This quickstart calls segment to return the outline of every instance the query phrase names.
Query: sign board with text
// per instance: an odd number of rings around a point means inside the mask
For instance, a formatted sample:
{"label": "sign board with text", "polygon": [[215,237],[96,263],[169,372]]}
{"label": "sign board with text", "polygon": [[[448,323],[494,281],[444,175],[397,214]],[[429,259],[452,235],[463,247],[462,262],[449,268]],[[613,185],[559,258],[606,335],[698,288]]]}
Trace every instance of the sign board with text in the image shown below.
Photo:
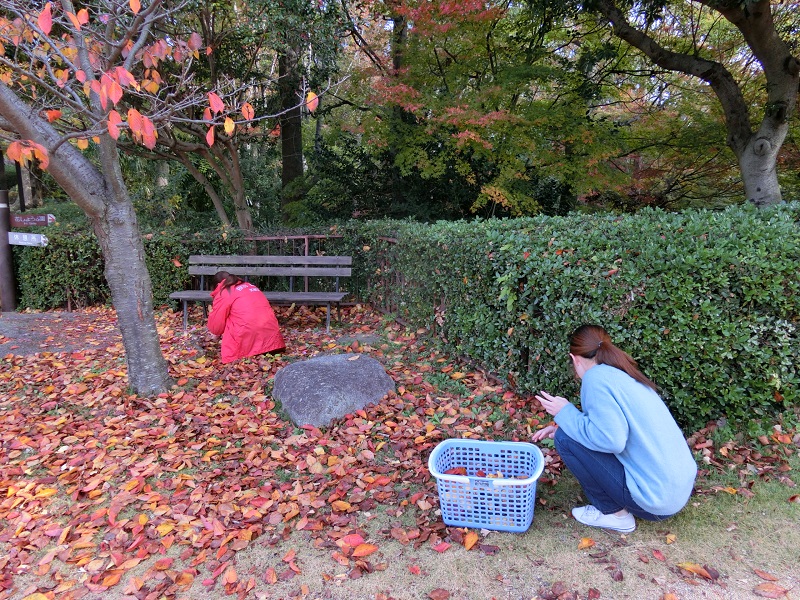
{"label": "sign board with text", "polygon": [[10,216],[10,223],[11,227],[24,227],[45,226],[50,225],[56,222],[56,217],[51,214],[16,214],[12,213]]}
{"label": "sign board with text", "polygon": [[35,234],[9,231],[8,236],[9,244],[13,245],[34,246],[44,247],[48,245],[48,240],[46,236],[41,234]]}

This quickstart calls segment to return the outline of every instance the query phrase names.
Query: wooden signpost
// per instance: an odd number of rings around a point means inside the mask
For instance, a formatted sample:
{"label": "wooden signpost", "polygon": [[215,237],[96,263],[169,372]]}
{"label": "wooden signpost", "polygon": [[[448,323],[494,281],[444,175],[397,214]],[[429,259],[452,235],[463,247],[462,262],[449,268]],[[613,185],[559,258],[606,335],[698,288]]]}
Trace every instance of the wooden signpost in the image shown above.
{"label": "wooden signpost", "polygon": [[26,227],[45,226],[53,224],[56,222],[56,217],[51,214],[20,214],[10,213],[10,227]]}
{"label": "wooden signpost", "polygon": [[9,216],[8,193],[6,189],[0,189],[0,310],[6,312],[10,312],[16,309],[16,290],[12,265],[11,245],[7,242],[9,231]]}
{"label": "wooden signpost", "polygon": [[11,245],[34,246],[42,247],[47,246],[48,240],[45,235],[39,234],[11,231],[10,227],[28,227],[45,226],[55,223],[55,216],[51,214],[11,214],[9,209],[8,196],[7,190],[0,190],[0,310],[7,312],[16,310],[16,287],[13,275]]}

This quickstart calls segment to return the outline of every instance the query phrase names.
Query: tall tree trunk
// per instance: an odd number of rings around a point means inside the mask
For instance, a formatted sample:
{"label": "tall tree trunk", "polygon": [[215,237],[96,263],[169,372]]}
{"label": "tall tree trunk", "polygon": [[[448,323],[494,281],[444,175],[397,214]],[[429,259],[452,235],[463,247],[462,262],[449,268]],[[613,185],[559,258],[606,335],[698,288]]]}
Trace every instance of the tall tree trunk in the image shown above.
{"label": "tall tree trunk", "polygon": [[777,156],[786,132],[781,135],[776,134],[769,138],[751,136],[747,144],[738,154],[738,158],[747,200],[759,207],[770,205],[781,201],[782,197],[777,170]]}
{"label": "tall tree trunk", "polygon": [[302,116],[300,98],[300,80],[298,76],[298,53],[296,48],[289,48],[279,55],[279,89],[282,111],[279,121],[280,125],[282,164],[281,180],[283,193],[281,202],[282,214],[285,221],[288,216],[286,209],[287,205],[300,199],[303,194],[302,186],[297,185],[304,174],[302,130]]}
{"label": "tall tree trunk", "polygon": [[176,152],[179,158],[181,163],[193,177],[197,182],[201,184],[211,200],[216,212],[223,226],[228,228],[232,225],[227,214],[222,200],[213,186],[206,176],[199,169],[195,167],[188,155],[182,152]]}
{"label": "tall tree trunk", "polygon": [[153,311],[151,281],[146,267],[144,250],[135,213],[122,176],[116,144],[107,134],[100,136],[100,170],[68,142],[59,144],[61,138],[57,131],[38,116],[37,111],[28,106],[4,84],[0,82],[0,113],[22,138],[32,140],[50,150],[48,171],[69,196],[81,207],[90,219],[104,256],[106,276],[116,311],[126,353],[129,384],[136,393],[149,395],[165,391],[171,383],[166,362],[162,354]]}
{"label": "tall tree trunk", "polygon": [[162,188],[167,187],[169,183],[170,167],[169,162],[165,160],[157,161],[156,169],[157,167],[157,172],[156,187]]}
{"label": "tall tree trunk", "polygon": [[[409,127],[414,121],[414,117],[407,112],[402,106],[393,105],[389,125],[391,139],[394,140],[395,146],[391,146],[388,153],[391,160],[391,189],[393,205],[399,207],[406,205],[403,178],[396,164],[396,160],[403,143],[408,134]],[[392,61],[391,77],[397,77],[404,65],[406,46],[408,34],[408,23],[406,18],[397,12],[393,12],[390,17],[393,27],[391,38],[390,52]]]}
{"label": "tall tree trunk", "polygon": [[117,147],[109,136],[102,136],[100,143],[100,157],[105,183],[106,195],[103,199],[104,209],[100,214],[89,215],[105,259],[104,273],[110,289],[124,343],[130,386],[139,393],[148,395],[163,391],[170,382],[166,363],[162,354],[153,309],[151,280],[146,265],[144,247],[139,230],[137,218],[122,175]]}
{"label": "tall tree trunk", "polygon": [[253,223],[251,211],[246,199],[245,184],[241,164],[239,158],[239,147],[228,140],[221,140],[203,153],[207,161],[217,174],[224,185],[231,193],[237,222],[239,229],[244,232],[249,232],[253,230]]}

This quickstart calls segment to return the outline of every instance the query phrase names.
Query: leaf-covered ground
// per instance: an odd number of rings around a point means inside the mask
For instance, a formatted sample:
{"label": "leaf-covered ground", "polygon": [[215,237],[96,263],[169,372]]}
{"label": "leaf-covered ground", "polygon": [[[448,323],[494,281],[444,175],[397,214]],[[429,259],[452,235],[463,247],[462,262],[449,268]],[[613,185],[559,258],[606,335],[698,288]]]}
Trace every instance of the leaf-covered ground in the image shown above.
{"label": "leaf-covered ground", "polygon": [[[436,483],[428,471],[427,458],[436,443],[451,436],[524,441],[546,418],[535,405],[438,351],[425,336],[385,321],[367,308],[344,308],[339,328],[326,335],[319,312],[279,307],[277,311],[289,349],[284,356],[220,365],[217,340],[198,325],[184,336],[179,313],[163,312],[158,316],[162,348],[176,383],[172,391],[150,399],[128,393],[123,349],[112,310],[92,309],[68,315],[49,313],[26,323],[28,333],[0,328],[0,428],[0,598],[61,598],[102,597],[105,592],[133,598],[183,598],[200,586],[217,597],[254,597],[256,584],[286,582],[302,572],[291,550],[275,565],[256,575],[237,572],[236,555],[254,544],[277,544],[302,531],[351,579],[369,576],[388,567],[378,548],[388,540],[445,553],[453,544],[494,556],[500,549],[479,539],[472,531],[444,526],[439,516]],[[273,374],[285,364],[325,352],[364,352],[382,362],[398,388],[378,405],[352,415],[323,430],[311,427],[297,428],[283,416],[270,397]],[[790,501],[796,501],[787,456],[797,448],[798,436],[777,428],[756,447],[714,443],[711,428],[691,435],[690,442],[703,462],[697,495],[724,493],[747,496],[754,481],[772,479],[786,484]],[[544,511],[563,467],[556,453],[544,446],[546,469],[539,482],[538,507]],[[370,535],[365,529],[365,514],[405,515],[407,526],[394,526]],[[702,475],[716,469],[740,473],[736,486],[709,485]],[[688,562],[681,567],[687,576],[714,579],[713,570]]]}

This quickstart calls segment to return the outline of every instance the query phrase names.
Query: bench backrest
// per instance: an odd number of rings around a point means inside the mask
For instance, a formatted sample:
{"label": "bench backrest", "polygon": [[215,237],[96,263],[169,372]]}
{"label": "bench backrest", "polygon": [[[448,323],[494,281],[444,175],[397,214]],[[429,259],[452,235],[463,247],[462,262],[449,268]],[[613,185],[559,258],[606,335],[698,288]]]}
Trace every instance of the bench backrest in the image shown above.
{"label": "bench backrest", "polygon": [[190,255],[189,260],[189,265],[262,265],[337,265],[348,266],[352,264],[352,256],[330,256],[320,255],[298,256],[260,255]]}
{"label": "bench backrest", "polygon": [[205,283],[205,277],[215,275],[220,269],[244,278],[253,277],[289,277],[289,285],[292,290],[294,277],[335,277],[335,289],[339,289],[338,277],[351,277],[352,256],[288,256],[266,255],[190,255],[188,270],[190,275],[201,276],[201,288]]}

